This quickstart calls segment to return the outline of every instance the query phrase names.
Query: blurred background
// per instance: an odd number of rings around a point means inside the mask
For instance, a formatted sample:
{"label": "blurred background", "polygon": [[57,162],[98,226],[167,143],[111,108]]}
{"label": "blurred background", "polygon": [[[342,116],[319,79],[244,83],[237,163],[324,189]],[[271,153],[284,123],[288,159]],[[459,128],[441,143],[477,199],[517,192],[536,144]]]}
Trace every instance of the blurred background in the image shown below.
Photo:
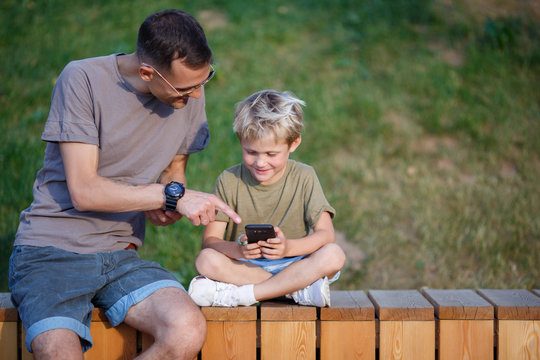
{"label": "blurred background", "polygon": [[[334,289],[481,288],[540,288],[540,90],[540,2],[530,0],[269,0],[258,2],[234,0],[163,1],[3,0],[0,4],[0,228],[0,291],[7,291],[7,268],[20,212],[31,203],[33,178],[41,166],[45,144],[39,139],[48,114],[51,92],[57,76],[70,60],[122,52],[134,52],[138,27],[148,14],[167,8],[181,8],[196,17],[202,24],[214,53],[216,76],[206,87],[208,116],[212,140],[207,149],[189,158],[188,187],[210,192],[220,171],[242,161],[239,143],[232,131],[234,104],[264,87],[291,91],[306,102],[303,142],[292,157],[315,167],[327,197],[338,213],[334,221],[338,239],[349,257],[341,279],[332,285]],[[146,245],[140,251],[141,257],[156,261],[171,270],[186,287],[196,273],[192,262],[200,248],[202,229],[185,220],[164,229],[148,225]]]}

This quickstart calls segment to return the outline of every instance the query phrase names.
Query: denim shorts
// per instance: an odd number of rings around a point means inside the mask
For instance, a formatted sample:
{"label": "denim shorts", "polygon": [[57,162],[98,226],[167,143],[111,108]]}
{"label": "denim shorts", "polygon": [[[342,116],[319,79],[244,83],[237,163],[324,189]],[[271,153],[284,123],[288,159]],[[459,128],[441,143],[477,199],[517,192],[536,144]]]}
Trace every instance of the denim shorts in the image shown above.
{"label": "denim shorts", "polygon": [[[267,258],[247,259],[239,258],[237,260],[251,263],[260,267],[264,270],[274,275],[278,273],[290,265],[308,256],[309,255],[300,255],[302,256],[288,257],[277,259],[265,259]],[[329,279],[329,283],[336,281],[340,275],[339,271],[335,276]]]}
{"label": "denim shorts", "polygon": [[121,250],[112,252],[92,254],[77,254],[52,247],[16,246],[10,258],[9,273],[9,284],[12,300],[17,308],[26,332],[26,346],[31,352],[31,342],[38,335],[46,331],[60,328],[69,329],[78,334],[84,352],[92,347],[90,328],[93,307],[103,308],[112,326],[116,326],[123,322],[129,308],[161,288],[170,287],[184,288],[172,275],[157,263],[141,260],[135,250]]}

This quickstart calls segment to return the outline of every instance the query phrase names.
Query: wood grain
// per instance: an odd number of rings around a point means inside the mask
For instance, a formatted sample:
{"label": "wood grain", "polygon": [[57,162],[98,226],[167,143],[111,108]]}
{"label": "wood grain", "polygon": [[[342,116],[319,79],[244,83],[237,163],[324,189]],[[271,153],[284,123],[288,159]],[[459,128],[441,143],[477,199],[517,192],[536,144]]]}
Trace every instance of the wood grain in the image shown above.
{"label": "wood grain", "polygon": [[387,320],[434,320],[434,309],[430,302],[425,298],[416,290],[369,290],[368,295],[375,305],[376,313],[380,321]]}
{"label": "wood grain", "polygon": [[375,321],[321,321],[320,344],[320,360],[349,359],[374,360],[376,355],[376,336]]}
{"label": "wood grain", "polygon": [[207,320],[212,321],[240,321],[257,320],[257,306],[255,305],[253,306],[243,306],[231,308],[223,307],[201,307],[201,310]]}
{"label": "wood grain", "polygon": [[398,359],[433,360],[435,356],[435,321],[412,321],[380,321],[380,344],[379,349],[380,355],[380,359]]}
{"label": "wood grain", "polygon": [[472,290],[468,289],[460,290],[449,290],[427,289],[423,289],[422,292],[427,299],[432,303],[435,309],[435,315],[440,319],[452,319],[456,320],[471,319],[479,319],[490,320],[494,319],[494,307],[486,300]]}
{"label": "wood grain", "polygon": [[491,289],[479,289],[478,293],[488,301],[494,305],[496,318],[500,320],[540,320],[540,298],[528,291],[523,289],[513,290]]}
{"label": "wood grain", "polygon": [[133,359],[137,352],[137,335],[136,330],[124,324],[112,328],[108,322],[102,322],[94,321],[91,326],[90,331],[94,345],[93,347],[84,354],[84,359],[89,360],[116,359],[121,360]]}
{"label": "wood grain", "polygon": [[261,321],[270,321],[315,320],[317,319],[317,308],[312,306],[304,306],[283,302],[265,301],[260,304],[260,317]]}
{"label": "wood grain", "polygon": [[261,360],[273,360],[277,359],[284,360],[316,359],[316,321],[261,321]]}
{"label": "wood grain", "polygon": [[440,320],[439,325],[439,360],[467,359],[484,360],[494,360],[494,320]]}
{"label": "wood grain", "polygon": [[514,320],[498,320],[498,356],[499,360],[534,359],[540,359],[540,321]]}
{"label": "wood grain", "polygon": [[223,360],[232,359],[241,360],[256,359],[257,339],[256,320],[252,321],[209,321],[207,324],[207,339],[201,351],[201,360],[225,359]]}
{"label": "wood grain", "polygon": [[331,307],[325,307],[320,309],[320,320],[334,320],[338,321],[353,320],[374,320],[375,316],[375,310],[374,306],[364,291],[331,291]]}

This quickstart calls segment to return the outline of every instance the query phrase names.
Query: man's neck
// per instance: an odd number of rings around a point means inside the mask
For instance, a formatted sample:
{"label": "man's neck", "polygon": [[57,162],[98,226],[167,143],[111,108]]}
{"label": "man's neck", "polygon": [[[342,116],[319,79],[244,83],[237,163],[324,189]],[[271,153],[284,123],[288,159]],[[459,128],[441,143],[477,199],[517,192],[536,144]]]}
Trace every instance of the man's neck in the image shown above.
{"label": "man's neck", "polygon": [[146,82],[142,80],[139,74],[140,63],[138,57],[136,53],[132,53],[132,54],[117,56],[118,69],[123,78],[134,88],[139,91],[145,93],[149,92]]}

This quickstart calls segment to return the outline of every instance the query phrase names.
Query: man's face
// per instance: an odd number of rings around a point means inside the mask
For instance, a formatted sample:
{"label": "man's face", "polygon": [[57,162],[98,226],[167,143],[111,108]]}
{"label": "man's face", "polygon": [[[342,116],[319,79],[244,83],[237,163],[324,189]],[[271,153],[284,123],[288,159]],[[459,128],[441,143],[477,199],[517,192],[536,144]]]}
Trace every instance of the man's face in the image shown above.
{"label": "man's face", "polygon": [[167,71],[159,71],[150,64],[142,63],[141,66],[147,67],[152,74],[151,80],[148,86],[151,93],[162,102],[175,108],[180,109],[186,106],[190,97],[196,98],[200,98],[202,94],[202,86],[212,78],[214,73],[213,67],[209,64],[198,69],[190,69],[178,59],[171,62],[171,68]]}
{"label": "man's face", "polygon": [[275,183],[282,177],[285,172],[288,158],[290,153],[294,151],[300,143],[300,137],[290,146],[283,140],[276,141],[273,133],[269,132],[269,134],[262,139],[258,139],[250,141],[246,140],[241,140],[243,162],[250,172],[253,178],[263,185],[267,185]]}

